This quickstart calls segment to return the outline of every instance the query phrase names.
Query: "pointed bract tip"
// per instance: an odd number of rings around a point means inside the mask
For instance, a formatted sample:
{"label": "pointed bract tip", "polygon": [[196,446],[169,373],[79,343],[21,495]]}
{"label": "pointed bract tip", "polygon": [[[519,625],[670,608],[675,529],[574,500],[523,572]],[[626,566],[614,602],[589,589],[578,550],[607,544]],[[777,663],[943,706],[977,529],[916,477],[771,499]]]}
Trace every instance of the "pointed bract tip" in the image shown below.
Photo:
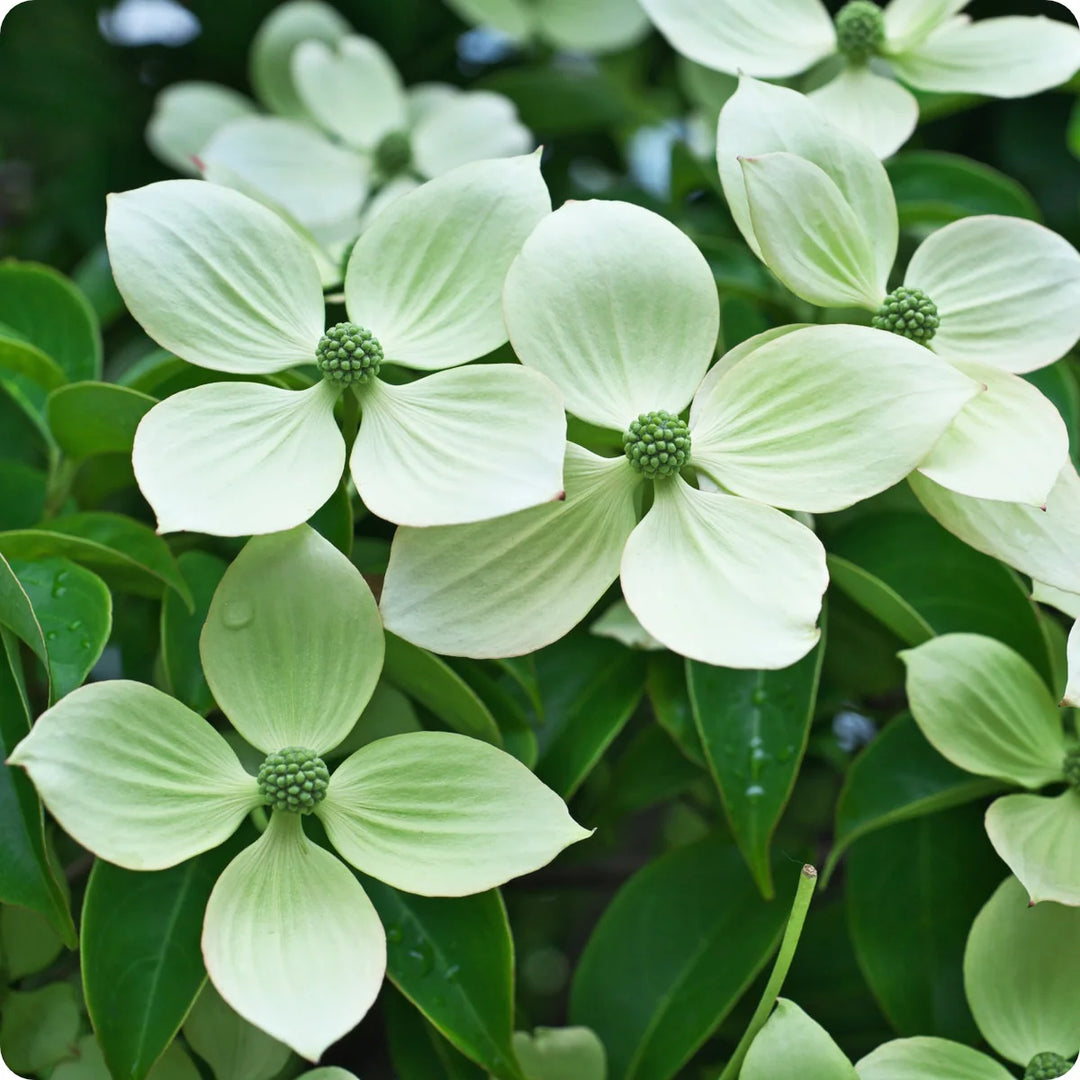
{"label": "pointed bract tip", "polygon": [[190,155],[190,159],[196,168],[200,173],[204,173],[206,168],[205,162],[197,155],[194,154]]}
{"label": "pointed bract tip", "polygon": [[561,490],[555,495],[551,501],[556,502],[565,502],[566,498],[566,494],[565,490]]}

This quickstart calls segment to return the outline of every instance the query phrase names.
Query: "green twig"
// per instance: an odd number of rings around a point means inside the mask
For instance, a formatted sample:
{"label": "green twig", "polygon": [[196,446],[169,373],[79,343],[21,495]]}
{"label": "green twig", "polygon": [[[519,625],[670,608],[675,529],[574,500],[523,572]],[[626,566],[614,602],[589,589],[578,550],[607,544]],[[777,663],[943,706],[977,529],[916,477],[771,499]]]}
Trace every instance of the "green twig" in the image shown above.
{"label": "green twig", "polygon": [[737,1080],[749,1048],[771,1013],[778,997],[795,955],[818,877],[816,868],[806,864],[802,869],[791,912],[772,972],[757,1008],[734,1053],[720,1076],[719,1080]]}

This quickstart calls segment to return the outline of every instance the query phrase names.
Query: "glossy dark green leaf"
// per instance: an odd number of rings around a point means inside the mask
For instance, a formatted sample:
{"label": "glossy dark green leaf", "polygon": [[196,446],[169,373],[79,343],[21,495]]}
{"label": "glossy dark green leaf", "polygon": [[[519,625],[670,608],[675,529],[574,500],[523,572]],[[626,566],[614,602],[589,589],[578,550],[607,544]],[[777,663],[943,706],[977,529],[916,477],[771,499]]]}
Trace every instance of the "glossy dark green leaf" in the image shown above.
{"label": "glossy dark green leaf", "polygon": [[687,668],[683,659],[675,654],[665,651],[651,655],[648,660],[647,693],[658,723],[671,737],[690,761],[705,767],[707,762],[695,722],[687,682]]}
{"label": "glossy dark green leaf", "polygon": [[487,1080],[488,1074],[458,1052],[423,1016],[403,995],[389,987],[380,995],[386,1024],[390,1052],[398,1080]]}
{"label": "glossy dark green leaf", "polygon": [[895,155],[886,166],[895,192],[901,226],[905,228],[937,227],[966,216],[978,214],[999,214],[1039,220],[1040,214],[1037,206],[1025,189],[1009,177],[986,165],[955,154],[927,151],[912,151]]}
{"label": "glossy dark green leaf", "polygon": [[140,421],[156,402],[154,398],[126,387],[100,382],[78,382],[54,390],[46,402],[46,418],[53,435],[64,454],[76,459],[109,453],[131,453],[136,429]]}
{"label": "glossy dark green leaf", "polygon": [[47,390],[64,385],[65,377],[63,370],[44,352],[20,337],[12,336],[12,329],[0,323],[0,370],[6,373],[23,376]]}
{"label": "glossy dark green leaf", "polygon": [[834,841],[823,876],[827,883],[839,859],[852,843],[873,830],[902,821],[943,810],[982,798],[1002,789],[1000,781],[977,776],[960,769],[941,756],[925,738],[908,713],[891,721],[850,766],[837,805]]}
{"label": "glossy dark green leaf", "polygon": [[14,558],[35,559],[53,556],[67,557],[97,572],[115,589],[155,598],[161,595],[163,587],[174,588],[189,607],[193,604],[191,593],[165,541],[147,526],[122,515],[108,512],[82,512],[51,520],[35,528],[0,533],[0,554]]}
{"label": "glossy dark green leaf", "polygon": [[354,520],[351,497],[347,483],[342,482],[323,506],[310,518],[308,523],[348,557],[351,557],[354,535]]}
{"label": "glossy dark green leaf", "polygon": [[2,460],[0,464],[0,531],[31,527],[39,521],[45,504],[47,480],[45,472],[18,461]]}
{"label": "glossy dark green leaf", "polygon": [[521,1080],[511,1044],[513,1025],[513,943],[502,899],[497,890],[460,898],[430,898],[400,892],[380,882],[365,877],[361,879],[386,929],[388,948],[388,976],[396,986],[456,1048],[501,1080]]}
{"label": "glossy dark green leaf", "polygon": [[34,788],[23,770],[2,763],[30,729],[30,715],[22,685],[22,676],[17,644],[11,632],[0,628],[0,852],[0,901],[29,908],[45,917],[69,948],[75,948],[76,938],[66,895],[56,878],[46,850],[41,805]]}
{"label": "glossy dark green leaf", "polygon": [[243,830],[220,847],[162,872],[134,872],[98,860],[91,873],[84,901],[82,920],[82,973],[87,1009],[112,1075],[142,1080],[173,1039],[206,978],[200,945],[204,912],[212,888],[225,866],[250,838]]}
{"label": "glossy dark green leaf", "polygon": [[65,558],[44,558],[33,561],[12,559],[9,564],[18,578],[32,605],[45,638],[53,699],[57,700],[82,684],[99,657],[109,638],[112,622],[112,597],[104,583],[97,575]]}
{"label": "glossy dark green leaf", "polygon": [[522,692],[520,684],[505,669],[495,663],[461,658],[455,658],[449,661],[455,671],[478,696],[491,713],[499,728],[503,748],[531,769],[535,769],[538,757],[538,742],[533,727],[536,715],[532,704]]}
{"label": "glossy dark green leaf", "polygon": [[1052,677],[1049,658],[1034,606],[1014,573],[997,561],[970,548],[925,515],[914,513],[887,513],[864,516],[829,539],[831,581],[909,645],[919,644],[935,634],[970,632],[995,637],[1025,657],[1047,681]]}
{"label": "glossy dark green leaf", "polygon": [[163,670],[171,694],[204,716],[214,707],[214,700],[204,677],[199,650],[199,639],[212,597],[227,567],[227,563],[216,556],[196,550],[181,553],[177,560],[179,569],[190,589],[195,605],[194,611],[188,611],[175,591],[169,590],[164,594],[161,611],[161,655]]}
{"label": "glossy dark green leaf", "polygon": [[585,68],[551,67],[506,69],[488,77],[480,84],[482,88],[503,94],[514,102],[523,123],[540,136],[563,135],[569,133],[590,131],[619,122],[626,115],[626,105],[618,90],[598,72]]}
{"label": "glossy dark green leaf", "polygon": [[[613,764],[611,777],[606,796],[596,811],[612,819],[639,811],[683,793],[695,784],[710,784],[704,765],[696,765],[685,756],[666,732],[656,725],[650,724],[636,734]],[[594,820],[591,814],[583,811],[582,817],[603,832],[603,826]]]}
{"label": "glossy dark green leaf", "polygon": [[645,670],[641,654],[611,640],[583,633],[567,637],[536,655],[537,674],[544,705],[544,721],[539,733],[541,751],[536,771],[541,779],[565,798],[571,797],[634,712],[644,692]]}
{"label": "glossy dark green leaf", "polygon": [[847,861],[846,892],[852,941],[862,970],[886,1016],[900,1035],[934,1035],[966,1042],[978,1042],[979,1036],[964,999],[962,967],[964,944],[972,920],[1003,877],[1003,868],[985,835],[982,804],[970,804],[883,828],[861,838],[850,849]]}
{"label": "glossy dark green leaf", "polygon": [[804,754],[815,707],[824,646],[824,638],[807,656],[791,667],[777,671],[746,671],[721,668],[687,660],[687,679],[695,722],[734,836],[763,895],[771,899],[774,893],[770,859],[770,841],[790,796]]}
{"label": "glossy dark green leaf", "polygon": [[1075,464],[1080,458],[1080,390],[1072,370],[1070,360],[1066,358],[1052,365],[1024,375],[1025,380],[1036,386],[1055,406],[1065,422],[1069,434],[1070,454]]}
{"label": "glossy dark green leaf", "polygon": [[387,632],[383,677],[391,684],[423,706],[454,731],[501,746],[502,740],[498,726],[490,711],[474,690],[439,657]]}
{"label": "glossy dark green leaf", "polygon": [[775,862],[779,899],[764,902],[737,849],[714,835],[657,858],[624,885],[601,918],[586,947],[572,985],[570,1022],[591,1027],[607,1048],[611,1080],[670,1080],[728,1013],[775,950],[787,919],[800,867],[786,858]]}
{"label": "glossy dark green leaf", "polygon": [[96,315],[88,302],[71,282],[52,268],[38,264],[10,261],[0,263],[0,323],[39,349],[59,365],[68,380],[93,379],[100,377],[102,358],[102,342]]}
{"label": "glossy dark green leaf", "polygon": [[5,1059],[14,1072],[30,1074],[45,1074],[60,1061],[74,1056],[81,1019],[77,994],[69,983],[55,982],[39,989],[9,993],[0,1004],[0,1041]]}

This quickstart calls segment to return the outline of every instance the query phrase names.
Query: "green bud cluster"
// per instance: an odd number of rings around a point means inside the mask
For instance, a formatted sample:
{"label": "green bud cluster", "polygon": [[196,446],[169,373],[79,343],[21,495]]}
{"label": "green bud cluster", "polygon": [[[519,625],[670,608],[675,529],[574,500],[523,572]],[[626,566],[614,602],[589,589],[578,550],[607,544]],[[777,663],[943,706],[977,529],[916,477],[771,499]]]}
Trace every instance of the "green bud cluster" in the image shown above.
{"label": "green bud cluster", "polygon": [[937,307],[931,299],[920,290],[901,286],[891,292],[873,317],[872,325],[876,328],[891,332],[926,345],[935,335],[940,323]]}
{"label": "green bud cluster", "polygon": [[837,14],[834,22],[839,52],[852,63],[861,64],[880,51],[885,41],[885,27],[882,9],[871,0],[850,0]]}
{"label": "green bud cluster", "polygon": [[1066,1074],[1072,1067],[1073,1063],[1054,1052],[1043,1052],[1035,1056],[1029,1063],[1024,1074],[1023,1080],[1053,1080]]}
{"label": "green bud cluster", "polygon": [[1075,789],[1080,789],[1080,747],[1074,747],[1067,752],[1063,764],[1063,773],[1066,783],[1071,787]]}
{"label": "green bud cluster", "polygon": [[629,427],[623,436],[624,452],[632,467],[648,479],[674,476],[687,462],[690,454],[691,438],[687,424],[676,416],[661,410],[640,415]]}
{"label": "green bud cluster", "polygon": [[382,138],[375,150],[375,161],[378,171],[385,177],[392,177],[405,170],[412,162],[412,149],[408,135],[402,132],[391,132]]}
{"label": "green bud cluster", "polygon": [[323,760],[311,751],[301,747],[290,747],[266,757],[257,774],[259,790],[265,804],[270,805],[273,809],[298,813],[311,813],[315,806],[325,798],[329,780],[329,772]]}
{"label": "green bud cluster", "polygon": [[378,375],[384,355],[381,345],[369,330],[345,321],[328,329],[320,340],[316,349],[316,363],[324,379],[345,386],[366,384]]}

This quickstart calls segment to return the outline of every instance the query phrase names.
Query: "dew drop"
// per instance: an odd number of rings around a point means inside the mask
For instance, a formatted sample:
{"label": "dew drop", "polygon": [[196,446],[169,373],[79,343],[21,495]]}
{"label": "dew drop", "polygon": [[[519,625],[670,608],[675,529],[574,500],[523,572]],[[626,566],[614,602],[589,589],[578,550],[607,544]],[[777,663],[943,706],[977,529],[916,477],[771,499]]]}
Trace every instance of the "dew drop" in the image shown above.
{"label": "dew drop", "polygon": [[47,631],[45,635],[46,639],[51,641],[57,639],[57,632],[52,630]]}
{"label": "dew drop", "polygon": [[428,974],[434,966],[434,955],[431,947],[426,941],[420,941],[407,951],[407,956],[416,964],[420,974]]}
{"label": "dew drop", "polygon": [[752,695],[752,703],[759,706],[764,704],[767,700],[768,696],[767,692],[762,688],[757,688]]}
{"label": "dew drop", "polygon": [[386,936],[388,943],[395,944],[400,943],[403,937],[403,933],[401,927],[396,925],[392,925],[386,928]]}
{"label": "dew drop", "polygon": [[68,626],[68,631],[75,631],[81,628],[82,624],[82,620],[73,620]]}
{"label": "dew drop", "polygon": [[222,616],[224,624],[227,628],[237,630],[244,628],[252,622],[254,615],[253,605],[247,600],[238,599],[227,603]]}
{"label": "dew drop", "polygon": [[454,964],[448,967],[444,973],[445,977],[448,981],[452,981],[456,979],[460,971],[460,965]]}
{"label": "dew drop", "polygon": [[765,790],[760,784],[755,784],[747,787],[745,794],[747,798],[759,798],[765,794]]}

